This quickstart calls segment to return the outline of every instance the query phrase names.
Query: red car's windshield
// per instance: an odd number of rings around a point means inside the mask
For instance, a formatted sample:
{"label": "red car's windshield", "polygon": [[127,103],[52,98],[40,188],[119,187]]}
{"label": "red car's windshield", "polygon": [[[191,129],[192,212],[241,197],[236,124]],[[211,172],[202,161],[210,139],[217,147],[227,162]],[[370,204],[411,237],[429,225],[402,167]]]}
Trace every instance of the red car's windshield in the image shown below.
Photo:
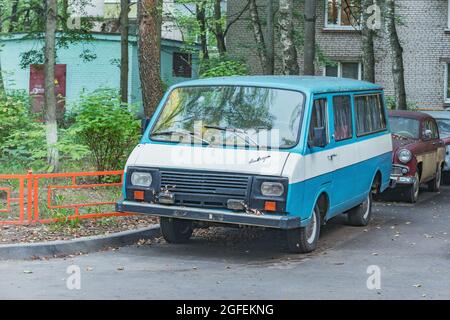
{"label": "red car's windshield", "polygon": [[414,139],[420,139],[420,124],[419,120],[414,119],[410,118],[398,117],[391,117],[390,120],[391,132],[396,135],[407,138]]}

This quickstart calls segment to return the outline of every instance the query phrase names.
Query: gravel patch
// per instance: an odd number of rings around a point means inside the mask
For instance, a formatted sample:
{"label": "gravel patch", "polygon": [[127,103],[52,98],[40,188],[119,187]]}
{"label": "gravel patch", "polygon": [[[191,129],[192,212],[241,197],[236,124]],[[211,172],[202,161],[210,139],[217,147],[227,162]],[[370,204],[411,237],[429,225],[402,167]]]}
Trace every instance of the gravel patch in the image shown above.
{"label": "gravel patch", "polygon": [[158,218],[136,215],[135,216],[119,217],[111,217],[87,220],[81,220],[76,223],[67,222],[63,223],[23,225],[14,225],[0,226],[0,244],[7,244],[30,243],[77,239],[78,238],[91,236],[106,235],[123,231],[141,229],[158,223]]}

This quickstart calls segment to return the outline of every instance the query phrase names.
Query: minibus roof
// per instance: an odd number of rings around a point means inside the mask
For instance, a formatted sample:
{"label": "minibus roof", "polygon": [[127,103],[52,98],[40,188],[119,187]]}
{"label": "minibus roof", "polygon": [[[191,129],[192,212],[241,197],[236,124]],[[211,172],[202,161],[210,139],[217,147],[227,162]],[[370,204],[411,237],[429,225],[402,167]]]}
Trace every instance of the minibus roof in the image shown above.
{"label": "minibus roof", "polygon": [[240,86],[250,86],[297,90],[309,94],[351,91],[358,91],[381,90],[382,86],[367,82],[344,78],[327,77],[319,76],[234,76],[230,77],[222,77],[201,79],[182,82],[173,87],[196,86],[223,86],[227,85]]}

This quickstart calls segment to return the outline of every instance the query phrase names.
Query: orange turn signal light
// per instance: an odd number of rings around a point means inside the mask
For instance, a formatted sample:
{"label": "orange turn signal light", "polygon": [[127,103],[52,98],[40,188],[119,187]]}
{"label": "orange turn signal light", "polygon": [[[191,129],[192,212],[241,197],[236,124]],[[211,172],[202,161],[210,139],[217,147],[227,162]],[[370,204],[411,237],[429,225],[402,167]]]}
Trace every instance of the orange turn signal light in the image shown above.
{"label": "orange turn signal light", "polygon": [[142,200],[143,202],[144,198],[144,191],[134,191],[134,199],[137,200]]}
{"label": "orange turn signal light", "polygon": [[275,212],[276,210],[276,202],[274,201],[265,201],[264,208],[265,211],[270,211]]}

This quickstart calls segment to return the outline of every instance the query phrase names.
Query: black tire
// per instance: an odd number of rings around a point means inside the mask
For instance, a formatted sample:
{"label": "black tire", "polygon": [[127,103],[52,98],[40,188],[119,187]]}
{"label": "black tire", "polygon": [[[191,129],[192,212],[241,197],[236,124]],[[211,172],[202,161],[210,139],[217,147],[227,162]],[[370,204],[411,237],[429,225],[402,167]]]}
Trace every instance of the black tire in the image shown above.
{"label": "black tire", "polygon": [[372,204],[373,200],[371,191],[369,191],[365,201],[356,207],[350,209],[347,213],[347,223],[352,226],[356,226],[360,227],[368,225],[370,221],[372,213]]}
{"label": "black tire", "polygon": [[405,194],[406,196],[406,200],[410,203],[415,203],[417,202],[419,197],[420,183],[420,178],[418,173],[417,171],[415,175],[416,181],[413,185],[412,185],[408,187]]}
{"label": "black tire", "polygon": [[319,207],[316,205],[313,212],[312,218],[309,225],[305,227],[287,230],[287,240],[288,248],[291,253],[308,253],[313,251],[316,249],[318,241],[320,234],[320,226],[321,224],[320,211]]}
{"label": "black tire", "polygon": [[439,192],[442,180],[442,168],[439,166],[437,169],[434,179],[428,182],[428,185],[429,191],[434,192]]}
{"label": "black tire", "polygon": [[192,235],[193,229],[192,222],[189,220],[177,219],[173,218],[161,217],[160,220],[160,226],[163,237],[168,243],[172,243],[177,244],[185,243],[189,240]]}
{"label": "black tire", "polygon": [[449,185],[450,183],[450,173],[449,171],[445,171],[444,173],[443,171],[443,183],[447,185]]}

